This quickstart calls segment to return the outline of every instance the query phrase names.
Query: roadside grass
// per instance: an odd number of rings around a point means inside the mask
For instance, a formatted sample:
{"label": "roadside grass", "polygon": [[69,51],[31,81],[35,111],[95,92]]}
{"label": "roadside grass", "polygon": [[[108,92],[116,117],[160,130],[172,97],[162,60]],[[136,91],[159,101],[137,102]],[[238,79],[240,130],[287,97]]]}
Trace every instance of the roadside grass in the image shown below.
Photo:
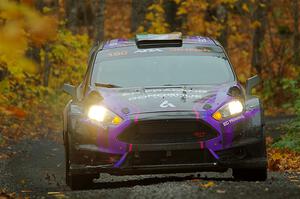
{"label": "roadside grass", "polygon": [[283,126],[283,130],[287,133],[279,139],[274,141],[274,143],[272,144],[272,148],[273,147],[281,149],[289,149],[292,151],[299,152],[300,154],[300,117],[297,118],[297,119]]}
{"label": "roadside grass", "polygon": [[300,116],[298,118],[292,121],[287,124],[282,126],[282,130],[286,133],[277,140],[272,140],[271,138],[267,138],[268,152],[268,162],[269,170],[278,171],[300,171]]}

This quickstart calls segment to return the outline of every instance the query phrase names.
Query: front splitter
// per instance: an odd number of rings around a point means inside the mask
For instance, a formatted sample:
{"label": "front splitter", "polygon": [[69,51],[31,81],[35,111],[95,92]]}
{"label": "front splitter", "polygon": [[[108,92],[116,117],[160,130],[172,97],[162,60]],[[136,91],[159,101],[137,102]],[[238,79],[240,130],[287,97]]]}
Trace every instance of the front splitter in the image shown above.
{"label": "front splitter", "polygon": [[108,173],[114,175],[129,175],[152,174],[158,174],[181,173],[199,172],[208,171],[213,171],[224,172],[228,169],[227,168],[222,166],[218,163],[216,162],[212,162],[214,163],[208,163],[186,164],[176,164],[154,165],[138,165],[127,167],[118,168],[114,168],[112,164],[95,166],[83,165],[71,165],[70,170],[73,174],[83,174]]}

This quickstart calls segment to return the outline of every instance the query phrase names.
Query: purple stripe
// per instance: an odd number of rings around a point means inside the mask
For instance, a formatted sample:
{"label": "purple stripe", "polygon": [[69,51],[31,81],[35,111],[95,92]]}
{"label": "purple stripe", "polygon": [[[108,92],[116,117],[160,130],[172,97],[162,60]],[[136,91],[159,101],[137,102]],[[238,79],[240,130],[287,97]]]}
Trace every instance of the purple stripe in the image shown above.
{"label": "purple stripe", "polygon": [[209,149],[210,153],[214,156],[215,159],[219,159],[219,156],[211,149]]}
{"label": "purple stripe", "polygon": [[126,158],[128,153],[125,153],[121,158],[114,166],[114,168],[118,168],[122,165]]}

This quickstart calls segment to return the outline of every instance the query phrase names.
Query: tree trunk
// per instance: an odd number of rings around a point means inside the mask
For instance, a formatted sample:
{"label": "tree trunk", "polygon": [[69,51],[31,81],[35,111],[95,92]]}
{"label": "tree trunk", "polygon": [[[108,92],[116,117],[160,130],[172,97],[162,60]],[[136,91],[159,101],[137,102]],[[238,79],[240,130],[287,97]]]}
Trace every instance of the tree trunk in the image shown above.
{"label": "tree trunk", "polygon": [[262,73],[262,69],[263,59],[262,50],[266,29],[267,17],[267,13],[266,13],[268,5],[268,0],[260,0],[257,2],[257,6],[253,14],[253,21],[257,21],[260,25],[255,28],[252,43],[253,43],[252,56],[252,67],[254,67],[257,73],[260,74]]}
{"label": "tree trunk", "polygon": [[0,82],[5,79],[8,75],[9,74],[6,64],[0,62]]}
{"label": "tree trunk", "polygon": [[45,52],[44,65],[44,72],[43,85],[46,87],[48,87],[49,83],[49,78],[50,74],[51,66],[49,58],[49,53],[50,49],[48,45],[46,44],[44,48]]}
{"label": "tree trunk", "polygon": [[223,30],[222,28],[219,38],[218,36],[218,40],[226,50],[227,46],[228,32],[228,27],[227,23],[228,17],[228,13],[227,9],[225,5],[219,5],[217,9],[217,16],[219,23],[223,26]]}
{"label": "tree trunk", "polygon": [[294,60],[294,64],[299,65],[300,65],[300,59],[299,53],[300,48],[299,45],[300,45],[299,24],[299,5],[298,0],[293,0],[292,6],[293,4],[293,9],[294,27],[293,42]]}
{"label": "tree trunk", "polygon": [[95,31],[96,40],[101,41],[105,40],[104,39],[104,24],[105,0],[94,0],[95,2],[95,19],[94,23]]}
{"label": "tree trunk", "polygon": [[[30,44],[30,45],[26,52],[26,56],[31,59],[38,64],[40,64],[40,47],[35,46],[32,44]],[[35,8],[42,13],[43,12],[43,8],[46,6],[44,0],[36,0],[34,3]]]}
{"label": "tree trunk", "polygon": [[78,1],[76,0],[66,0],[65,5],[66,16],[67,18],[67,22],[66,24],[69,29],[74,33],[76,33],[77,28],[78,24],[78,17],[77,19],[78,11]]}
{"label": "tree trunk", "polygon": [[139,26],[143,25],[143,24],[148,7],[155,1],[151,0],[132,0],[132,6],[131,27],[131,32],[135,33],[138,30]]}
{"label": "tree trunk", "polygon": [[169,25],[170,29],[172,32],[177,31],[181,31],[181,27],[184,19],[182,18],[178,18],[176,14],[178,9],[178,4],[173,0],[165,0],[164,2],[164,6],[166,17],[166,21]]}
{"label": "tree trunk", "polygon": [[30,47],[29,47],[26,52],[26,56],[31,59],[38,64],[40,64],[41,61],[40,56],[40,47],[35,46],[31,44],[30,43]]}
{"label": "tree trunk", "polygon": [[36,0],[35,3],[36,10],[37,9],[40,11],[42,11],[43,7],[45,6],[44,1],[45,0]]}
{"label": "tree trunk", "polygon": [[80,1],[78,4],[79,8],[82,18],[82,25],[87,28],[89,24],[88,23],[87,11],[86,6],[86,2],[84,1]]}

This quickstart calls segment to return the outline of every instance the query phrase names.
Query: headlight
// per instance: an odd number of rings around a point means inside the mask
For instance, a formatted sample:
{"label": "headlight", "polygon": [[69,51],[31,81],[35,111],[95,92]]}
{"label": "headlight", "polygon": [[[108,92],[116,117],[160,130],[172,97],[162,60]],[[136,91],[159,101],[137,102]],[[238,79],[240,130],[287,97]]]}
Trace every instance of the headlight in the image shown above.
{"label": "headlight", "polygon": [[122,121],[122,119],[114,113],[106,108],[100,105],[93,105],[89,108],[88,113],[88,117],[93,120],[104,123],[116,125],[120,124]]}
{"label": "headlight", "polygon": [[223,106],[217,111],[213,114],[213,118],[217,120],[221,120],[226,118],[229,117],[234,116],[238,114],[242,113],[242,112],[244,108],[242,102],[238,101],[240,100],[235,100],[228,103]]}

